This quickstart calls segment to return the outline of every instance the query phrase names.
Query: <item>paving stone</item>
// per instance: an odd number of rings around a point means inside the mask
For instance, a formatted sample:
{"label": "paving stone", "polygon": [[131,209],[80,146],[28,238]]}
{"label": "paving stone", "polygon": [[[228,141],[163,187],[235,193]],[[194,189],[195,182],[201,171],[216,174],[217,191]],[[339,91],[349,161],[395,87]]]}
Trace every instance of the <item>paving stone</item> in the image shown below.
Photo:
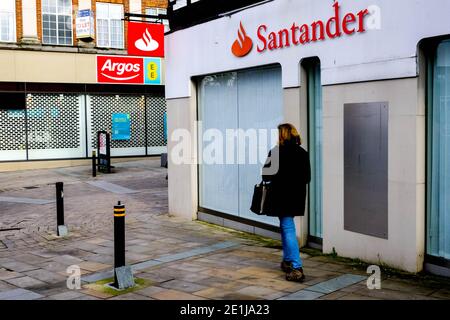
{"label": "paving stone", "polygon": [[28,288],[40,286],[45,286],[45,283],[39,280],[35,279],[32,278],[28,276],[23,276],[25,277],[22,277],[10,279],[5,280],[6,282],[11,284],[17,287],[24,288]]}
{"label": "paving stone", "polygon": [[48,259],[31,254],[19,254],[19,255],[14,256],[15,260],[29,264],[33,265],[35,264],[42,263],[46,261],[48,261]]}
{"label": "paving stone", "polygon": [[390,290],[406,292],[408,293],[413,292],[416,294],[423,295],[428,295],[436,291],[436,289],[434,288],[429,288],[415,285],[409,282],[404,281],[386,280],[382,280],[381,285],[382,289],[390,289]]}
{"label": "paving stone", "polygon": [[212,287],[214,288],[207,288],[193,293],[195,294],[195,295],[209,299],[225,299],[223,298],[229,295],[234,293],[232,292],[234,291],[226,290],[225,290],[221,288],[216,288]]}
{"label": "paving stone", "polygon": [[35,279],[48,283],[52,283],[52,284],[66,281],[67,278],[57,273],[46,271],[47,270],[37,269],[39,270],[34,270],[26,272],[24,273],[27,275]]}
{"label": "paving stone", "polygon": [[202,290],[206,288],[205,286],[189,282],[178,280],[175,280],[177,279],[166,282],[165,282],[160,286],[164,288],[177,290],[190,293]]}
{"label": "paving stone", "polygon": [[440,289],[436,291],[430,296],[432,297],[442,299],[450,300],[450,289]]}
{"label": "paving stone", "polygon": [[[348,293],[336,299],[339,300],[380,300],[373,297],[371,297],[360,295],[354,294],[352,293]],[[336,294],[338,293],[337,291]]]}
{"label": "paving stone", "polygon": [[240,300],[250,301],[255,300],[263,300],[263,299],[258,297],[246,295],[240,293],[234,292],[231,293],[224,296],[223,295],[223,300],[233,301]]}
{"label": "paving stone", "polygon": [[121,295],[108,299],[109,300],[153,300],[152,298],[142,295],[135,293],[129,293]]}
{"label": "paving stone", "polygon": [[336,300],[344,297],[345,296],[350,295],[350,293],[341,291],[335,291],[335,292],[328,294],[324,295],[317,299],[322,300]]}
{"label": "paving stone", "polygon": [[279,300],[314,300],[319,298],[323,296],[325,294],[312,291],[304,290],[300,290],[300,291],[284,296],[278,299]]}
{"label": "paving stone", "polygon": [[34,300],[44,297],[41,295],[36,293],[29,290],[27,290],[18,288],[16,289],[10,290],[2,292],[0,292],[0,300]]}
{"label": "paving stone", "polygon": [[162,288],[157,286],[151,286],[140,290],[136,291],[136,293],[149,297],[151,297],[155,294],[160,292],[168,290],[166,288]]}
{"label": "paving stone", "polygon": [[286,295],[287,293],[275,290],[260,286],[249,286],[247,287],[246,287],[236,291],[237,293],[250,296],[259,297],[264,299],[273,300],[281,297]]}
{"label": "paving stone", "polygon": [[386,300],[432,300],[436,298],[429,296],[418,295],[413,292],[408,293],[400,291],[396,291],[387,289],[375,290],[370,290],[366,288],[358,291],[354,292],[354,294]]}
{"label": "paving stone", "polygon": [[97,291],[90,289],[85,289],[81,291],[84,294],[95,297],[96,298],[103,299],[107,299],[113,297],[113,295],[111,294],[106,293],[98,291]]}
{"label": "paving stone", "polygon": [[56,256],[52,258],[52,261],[57,262],[68,265],[68,266],[72,265],[76,265],[82,262],[83,262],[83,260],[79,258],[69,255],[59,255],[61,256]]}
{"label": "paving stone", "polygon": [[55,300],[71,300],[78,299],[84,296],[83,292],[71,290],[73,291],[69,291],[53,295],[48,297],[48,299]]}
{"label": "paving stone", "polygon": [[205,298],[204,298],[184,292],[170,289],[158,292],[152,295],[151,297],[158,300],[205,300]]}
{"label": "paving stone", "polygon": [[15,262],[4,263],[3,262],[2,267],[18,272],[30,271],[31,270],[39,269],[39,267],[37,266],[31,265],[18,261],[13,261]]}
{"label": "paving stone", "polygon": [[296,283],[294,282],[289,282],[289,281],[270,278],[266,278],[260,277],[257,275],[253,277],[248,277],[239,279],[239,282],[248,284],[252,285],[256,285],[264,287],[275,290],[283,291],[287,291],[289,289],[294,287],[298,287]]}
{"label": "paving stone", "polygon": [[346,274],[336,278],[323,282],[317,284],[313,286],[308,287],[308,290],[326,294],[333,292],[362,281],[366,279],[366,277],[356,275]]}
{"label": "paving stone", "polygon": [[231,271],[227,269],[217,268],[212,268],[214,269],[210,269],[200,272],[203,274],[211,275],[212,276],[226,279],[231,280],[235,280],[240,279],[246,277],[246,275],[244,274],[233,271]]}
{"label": "paving stone", "polygon": [[0,269],[0,280],[6,280],[15,278],[23,276],[23,274],[16,272],[4,269]]}
{"label": "paving stone", "polygon": [[78,265],[80,268],[85,270],[94,272],[102,270],[109,268],[112,268],[112,266],[110,265],[99,263],[87,261],[85,261],[78,264]]}

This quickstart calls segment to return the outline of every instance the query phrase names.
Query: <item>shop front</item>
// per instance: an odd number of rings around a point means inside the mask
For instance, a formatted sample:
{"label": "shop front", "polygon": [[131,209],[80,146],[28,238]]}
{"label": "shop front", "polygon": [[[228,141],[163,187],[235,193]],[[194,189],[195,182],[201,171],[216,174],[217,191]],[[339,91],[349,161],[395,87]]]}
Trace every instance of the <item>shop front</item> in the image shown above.
{"label": "shop front", "polygon": [[[325,252],[387,265],[412,272],[426,270],[448,275],[450,232],[448,165],[450,157],[448,136],[449,118],[449,54],[445,12],[450,10],[450,3],[422,1],[364,1],[343,0],[332,3],[324,1],[280,1],[256,2],[246,9],[238,8],[203,19],[175,24],[167,37],[166,96],[168,105],[169,155],[169,209],[171,213],[189,219],[199,219],[225,226],[278,238],[278,220],[253,214],[249,209],[254,185],[261,180],[260,171],[268,151],[277,143],[272,134],[279,123],[290,122],[300,130],[305,150],[309,151],[312,172],[306,216],[296,219],[298,237],[302,245],[318,246]],[[180,149],[180,131],[188,132],[192,138],[187,163],[175,160]],[[211,147],[219,139],[224,148]],[[242,161],[235,157],[241,150],[243,155]],[[256,162],[248,160],[257,152]],[[189,14],[189,5],[182,10]],[[429,25],[430,16],[435,23]]]}
{"label": "shop front", "polygon": [[[2,71],[0,78],[0,94],[2,98],[0,105],[0,161],[48,160],[55,159],[77,159],[88,158],[97,147],[96,132],[105,130],[112,133],[111,156],[134,156],[159,155],[166,150],[164,119],[166,111],[162,71],[162,60],[158,58],[148,58],[121,56],[104,56],[91,54],[2,50],[0,54],[0,67]],[[126,116],[126,135],[115,134],[113,126],[114,120],[120,115]]]}

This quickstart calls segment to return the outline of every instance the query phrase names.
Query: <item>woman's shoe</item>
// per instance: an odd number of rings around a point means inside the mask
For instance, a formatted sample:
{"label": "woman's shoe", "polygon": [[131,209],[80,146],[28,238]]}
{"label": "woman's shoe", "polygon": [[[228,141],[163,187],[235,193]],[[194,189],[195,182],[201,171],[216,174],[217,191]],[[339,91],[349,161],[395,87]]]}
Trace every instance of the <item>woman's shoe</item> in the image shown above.
{"label": "woman's shoe", "polygon": [[286,273],[286,279],[287,281],[302,282],[306,279],[305,278],[302,267],[298,269],[291,269],[291,271]]}
{"label": "woman's shoe", "polygon": [[292,264],[293,263],[289,262],[283,260],[281,263],[281,270],[286,273],[290,272],[292,269]]}

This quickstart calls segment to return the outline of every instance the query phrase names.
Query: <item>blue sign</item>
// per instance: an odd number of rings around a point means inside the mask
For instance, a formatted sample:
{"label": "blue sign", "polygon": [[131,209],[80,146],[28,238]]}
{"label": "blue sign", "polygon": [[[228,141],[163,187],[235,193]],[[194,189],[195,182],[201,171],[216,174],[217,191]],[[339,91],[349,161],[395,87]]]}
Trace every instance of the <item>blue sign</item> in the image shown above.
{"label": "blue sign", "polygon": [[167,120],[167,113],[164,113],[163,124],[164,130],[164,140],[166,144],[167,142],[168,133]]}
{"label": "blue sign", "polygon": [[130,116],[129,114],[121,113],[115,113],[113,114],[112,115],[112,140],[129,140],[131,135],[130,124]]}

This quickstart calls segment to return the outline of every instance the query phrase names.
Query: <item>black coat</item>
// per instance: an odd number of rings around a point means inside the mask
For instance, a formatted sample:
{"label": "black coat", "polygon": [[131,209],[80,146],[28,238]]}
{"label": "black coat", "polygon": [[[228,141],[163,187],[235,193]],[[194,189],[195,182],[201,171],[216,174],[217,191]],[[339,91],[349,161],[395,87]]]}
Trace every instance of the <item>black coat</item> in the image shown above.
{"label": "black coat", "polygon": [[[305,208],[307,185],[311,179],[311,172],[308,152],[298,145],[293,143],[275,147],[270,152],[264,168],[262,177],[264,181],[271,183],[270,199],[272,212],[266,215],[281,217],[292,216],[303,216],[305,212]],[[272,154],[275,154],[275,151],[279,151],[279,164],[278,169],[275,174],[269,173],[266,168],[271,168],[276,156],[272,159]]]}

